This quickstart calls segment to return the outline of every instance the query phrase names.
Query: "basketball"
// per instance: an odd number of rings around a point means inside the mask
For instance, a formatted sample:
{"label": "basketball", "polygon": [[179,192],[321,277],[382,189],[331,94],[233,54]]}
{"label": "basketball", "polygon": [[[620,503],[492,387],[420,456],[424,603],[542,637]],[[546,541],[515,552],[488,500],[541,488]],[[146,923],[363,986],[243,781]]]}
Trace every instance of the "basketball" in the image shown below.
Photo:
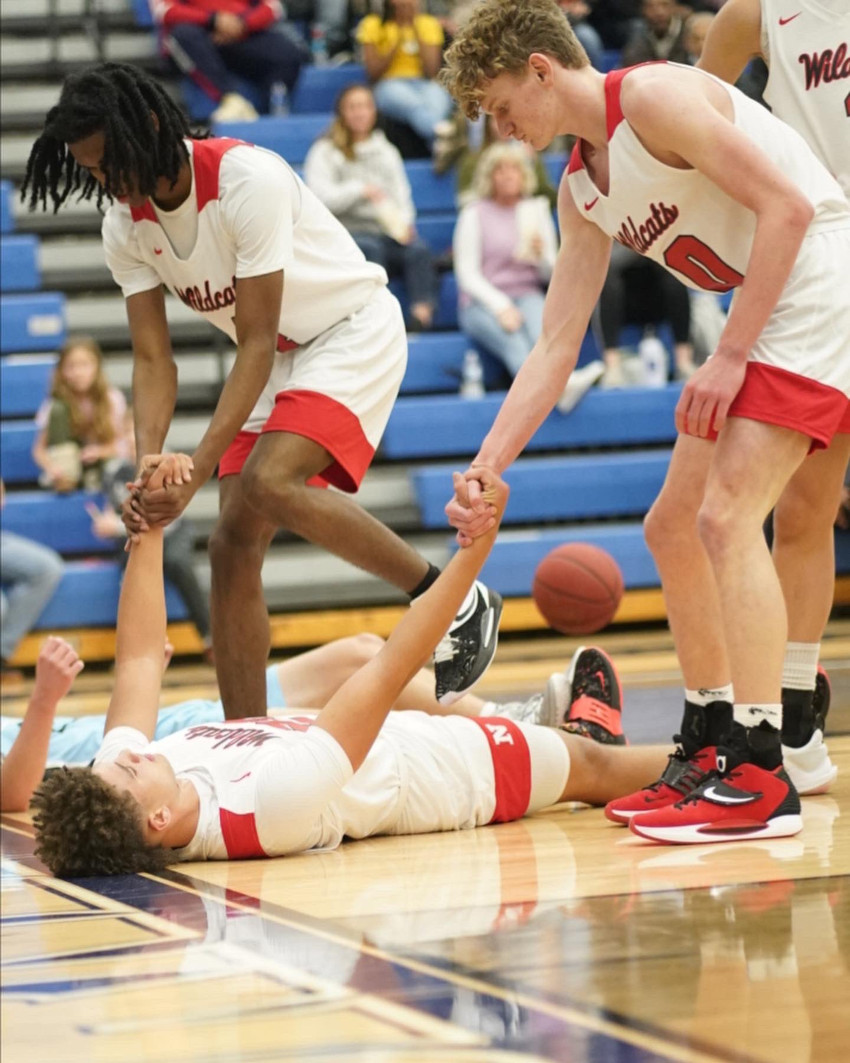
{"label": "basketball", "polygon": [[622,598],[624,586],[622,573],[615,559],[603,549],[587,543],[570,543],[555,547],[536,567],[532,589],[533,598],[544,619],[557,631],[570,635],[582,635],[597,632],[611,622]]}

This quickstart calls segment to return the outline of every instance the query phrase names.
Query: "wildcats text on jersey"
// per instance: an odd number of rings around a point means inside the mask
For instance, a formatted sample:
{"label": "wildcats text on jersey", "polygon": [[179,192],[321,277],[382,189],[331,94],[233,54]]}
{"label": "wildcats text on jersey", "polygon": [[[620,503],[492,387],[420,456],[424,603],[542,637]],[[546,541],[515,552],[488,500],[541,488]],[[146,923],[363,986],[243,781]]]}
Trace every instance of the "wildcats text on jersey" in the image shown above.
{"label": "wildcats text on jersey", "polygon": [[235,304],[236,296],[236,280],[235,276],[231,278],[231,283],[222,290],[213,292],[210,287],[209,279],[205,281],[203,290],[196,285],[188,286],[183,289],[175,286],[175,292],[184,304],[198,312],[211,312],[226,308]]}
{"label": "wildcats text on jersey", "polygon": [[806,91],[816,88],[821,84],[850,78],[850,61],[847,44],[843,42],[835,50],[827,49],[821,52],[804,52],[799,55],[798,60],[804,66]]}
{"label": "wildcats text on jersey", "polygon": [[614,236],[621,243],[631,248],[640,254],[644,254],[655,242],[678,218],[680,212],[676,205],[668,206],[662,202],[650,204],[651,214],[643,224],[637,228],[630,214]]}

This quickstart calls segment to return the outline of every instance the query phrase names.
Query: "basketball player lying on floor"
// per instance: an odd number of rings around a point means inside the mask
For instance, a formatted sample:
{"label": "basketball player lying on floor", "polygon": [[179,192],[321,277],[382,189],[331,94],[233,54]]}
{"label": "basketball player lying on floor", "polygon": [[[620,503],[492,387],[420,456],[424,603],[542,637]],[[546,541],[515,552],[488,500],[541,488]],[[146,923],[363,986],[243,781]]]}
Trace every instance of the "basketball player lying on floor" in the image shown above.
{"label": "basketball player lying on floor", "polygon": [[[152,871],[177,860],[232,859],[280,855],[336,846],[345,838],[459,829],[514,819],[560,801],[575,800],[600,805],[655,778],[666,756],[662,748],[609,746],[566,732],[500,718],[433,717],[413,711],[388,716],[392,706],[438,642],[490,552],[509,492],[504,482],[484,466],[478,470],[480,483],[494,510],[489,527],[471,545],[459,551],[435,583],[407,613],[378,654],[346,680],[319,713],[303,713],[287,719],[247,719],[190,727],[152,745],[160,692],[166,620],[162,567],[162,531],[154,526],[132,548],[119,602],[115,675],[104,740],[93,767],[64,769],[50,774],[33,797],[37,855],[58,875],[71,876]],[[164,465],[155,471],[156,486],[164,481]]]}
{"label": "basketball player lying on floor", "polygon": [[[84,665],[74,648],[61,637],[50,636],[40,649],[34,686],[24,717],[0,716],[0,812],[25,811],[46,768],[91,764],[103,740],[107,715],[101,713],[78,716],[57,715],[57,709]],[[622,696],[616,668],[602,649],[582,646],[576,649],[566,670],[550,675],[542,691],[523,700],[496,704],[469,692],[448,709],[433,696],[433,674],[425,668],[416,673],[394,704],[393,710],[417,710],[431,715],[498,716],[520,722],[564,728],[612,744],[625,744],[620,715]],[[349,677],[379,653],[385,643],[381,637],[367,633],[342,638],[266,667],[266,703],[271,716],[321,708]],[[158,740],[194,725],[220,723],[226,718],[221,700],[191,699],[159,709],[153,739]],[[167,643],[164,663],[167,668],[172,648]]]}

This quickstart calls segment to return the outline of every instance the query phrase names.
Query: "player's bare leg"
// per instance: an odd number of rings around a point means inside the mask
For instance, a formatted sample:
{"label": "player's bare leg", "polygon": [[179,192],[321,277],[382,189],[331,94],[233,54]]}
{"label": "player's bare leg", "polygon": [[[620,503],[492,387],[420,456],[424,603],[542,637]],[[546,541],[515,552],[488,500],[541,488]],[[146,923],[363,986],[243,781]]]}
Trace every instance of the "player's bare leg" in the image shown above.
{"label": "player's bare leg", "polygon": [[787,622],[782,589],[763,534],[763,522],[808,451],[810,439],[801,433],[748,419],[730,417],[717,440],[698,520],[700,536],[712,563],[721,603],[723,627],[732,673],[736,703],[779,704],[781,700],[781,676],[787,636]]}
{"label": "player's bare leg", "polygon": [[569,751],[570,761],[569,775],[560,801],[579,801],[595,805],[603,805],[616,798],[645,786],[657,778],[667,759],[669,748],[662,746],[615,746],[603,744],[562,731],[557,731]]}
{"label": "player's bare leg", "polygon": [[338,493],[307,485],[307,481],[333,462],[329,453],[313,440],[286,432],[271,432],[261,435],[241,473],[244,495],[249,504],[271,524],[288,530],[407,592],[415,589],[428,573],[428,562],[403,540],[350,499]]}
{"label": "player's bare leg", "polygon": [[719,596],[710,558],[699,536],[697,520],[715,444],[695,437],[680,435],[677,441],[663,487],[644,521],[645,538],[660,573],[669,623],[687,689],[721,688],[730,681],[730,668],[724,640]]}
{"label": "player's bare leg", "polygon": [[836,435],[829,448],[815,452],[806,458],[789,481],[775,508],[773,558],[782,587],[788,613],[788,641],[819,644],[833,604],[835,575],[834,542],[834,522],[850,454],[850,434]]}
{"label": "player's bare leg", "polygon": [[270,641],[268,613],[262,587],[262,565],[266,550],[275,532],[275,526],[262,518],[245,500],[239,476],[227,476],[220,481],[220,513],[218,522],[209,540],[208,550],[211,564],[211,624],[218,684],[227,719],[266,715],[265,669]]}

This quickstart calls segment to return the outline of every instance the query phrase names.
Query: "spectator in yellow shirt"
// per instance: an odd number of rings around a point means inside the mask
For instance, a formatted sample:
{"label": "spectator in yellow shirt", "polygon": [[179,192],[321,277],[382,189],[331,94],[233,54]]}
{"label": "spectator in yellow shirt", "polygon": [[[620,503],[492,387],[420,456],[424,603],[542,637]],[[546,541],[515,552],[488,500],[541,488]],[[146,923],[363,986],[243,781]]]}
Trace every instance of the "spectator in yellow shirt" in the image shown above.
{"label": "spectator in yellow shirt", "polygon": [[445,89],[434,80],[442,64],[443,30],[436,18],[420,12],[420,0],[385,0],[383,14],[367,15],[358,26],[357,39],[363,49],[363,59],[379,111],[388,117],[407,124],[431,147],[442,132],[441,126],[453,109],[452,99]]}

